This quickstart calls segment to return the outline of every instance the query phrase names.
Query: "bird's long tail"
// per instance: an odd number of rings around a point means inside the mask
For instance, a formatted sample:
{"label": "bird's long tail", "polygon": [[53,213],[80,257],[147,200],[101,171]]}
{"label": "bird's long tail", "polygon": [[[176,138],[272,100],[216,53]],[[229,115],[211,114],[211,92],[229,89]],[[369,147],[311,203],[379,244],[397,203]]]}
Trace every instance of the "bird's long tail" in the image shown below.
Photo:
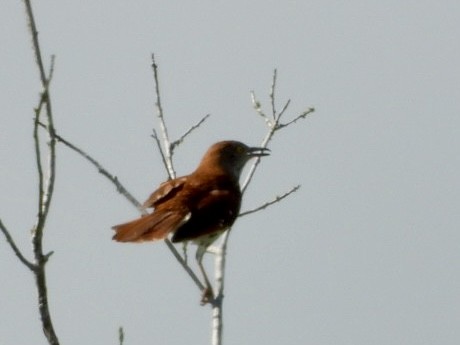
{"label": "bird's long tail", "polygon": [[190,218],[190,214],[181,214],[177,212],[163,211],[165,212],[155,212],[129,222],[118,225],[112,227],[116,232],[112,239],[121,242],[134,242],[153,241],[165,239],[169,233],[174,232]]}

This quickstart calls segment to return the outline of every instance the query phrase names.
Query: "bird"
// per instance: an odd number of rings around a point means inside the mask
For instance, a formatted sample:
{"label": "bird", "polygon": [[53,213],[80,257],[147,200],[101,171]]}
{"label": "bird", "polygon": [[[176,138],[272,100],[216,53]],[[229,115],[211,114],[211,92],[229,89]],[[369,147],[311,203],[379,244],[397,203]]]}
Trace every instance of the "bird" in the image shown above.
{"label": "bird", "polygon": [[172,243],[191,241],[197,245],[195,258],[204,280],[204,287],[201,305],[211,302],[214,298],[211,284],[202,263],[203,257],[208,247],[224,232],[233,225],[239,213],[242,199],[242,194],[239,182],[240,176],[245,165],[251,158],[267,156],[270,150],[264,147],[250,147],[241,142],[232,140],[215,142],[205,153],[198,166],[191,174],[169,180],[160,184],[158,188],[150,195],[143,205],[144,208],[153,208],[153,212],[131,221],[111,227],[115,232],[112,239],[119,242],[141,242],[165,240],[170,234]]}

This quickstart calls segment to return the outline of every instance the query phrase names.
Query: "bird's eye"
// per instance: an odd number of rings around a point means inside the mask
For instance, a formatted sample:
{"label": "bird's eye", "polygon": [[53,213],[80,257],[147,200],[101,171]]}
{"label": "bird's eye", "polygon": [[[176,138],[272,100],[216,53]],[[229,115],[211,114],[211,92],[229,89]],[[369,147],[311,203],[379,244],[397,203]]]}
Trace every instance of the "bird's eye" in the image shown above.
{"label": "bird's eye", "polygon": [[241,154],[245,152],[245,151],[244,147],[240,146],[237,146],[236,148],[236,152],[239,154]]}

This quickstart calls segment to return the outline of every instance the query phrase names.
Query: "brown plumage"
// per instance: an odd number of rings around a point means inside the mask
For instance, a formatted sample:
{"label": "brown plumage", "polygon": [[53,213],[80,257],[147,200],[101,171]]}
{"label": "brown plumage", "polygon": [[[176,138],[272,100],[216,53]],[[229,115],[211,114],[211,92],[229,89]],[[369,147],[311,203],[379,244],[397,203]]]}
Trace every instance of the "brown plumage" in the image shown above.
{"label": "brown plumage", "polygon": [[154,208],[153,212],[135,220],[122,224],[114,226],[115,234],[112,239],[121,242],[137,242],[161,240],[172,234],[171,242],[194,241],[198,246],[196,257],[206,283],[206,289],[203,302],[207,302],[212,294],[211,286],[202,265],[202,259],[207,247],[223,232],[233,224],[239,212],[241,203],[241,193],[239,183],[239,177],[244,166],[250,158],[266,156],[268,149],[249,147],[242,143],[235,141],[221,141],[211,146],[205,154],[196,170],[189,175],[164,182],[151,195],[143,205],[147,208]]}

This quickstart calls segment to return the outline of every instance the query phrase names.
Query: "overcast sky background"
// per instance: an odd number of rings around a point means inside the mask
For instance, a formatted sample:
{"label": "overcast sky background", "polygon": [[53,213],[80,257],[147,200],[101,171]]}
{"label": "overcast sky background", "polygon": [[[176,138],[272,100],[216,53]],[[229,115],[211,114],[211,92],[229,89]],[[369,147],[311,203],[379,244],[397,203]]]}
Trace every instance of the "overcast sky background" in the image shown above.
{"label": "overcast sky background", "polygon": [[[460,183],[459,179],[460,135],[460,3],[456,1],[197,1],[41,1],[33,2],[44,57],[56,54],[56,67],[51,89],[57,132],[86,150],[115,174],[139,200],[144,200],[166,176],[150,134],[155,124],[154,91],[149,55],[155,51],[159,66],[164,109],[172,138],[176,138],[208,112],[211,119],[178,149],[175,161],[178,174],[190,173],[209,144],[222,139],[235,139],[257,146],[267,128],[251,107],[249,90],[254,90],[268,111],[268,93],[274,67],[278,68],[277,108],[292,98],[287,120],[313,105],[317,111],[305,120],[279,133],[271,145],[272,155],[265,159],[244,200],[243,209],[254,207],[300,183],[303,187],[287,200],[263,212],[238,220],[230,239],[226,280],[224,344],[313,344],[318,345],[419,344],[458,344],[460,340]],[[47,267],[50,304],[55,327],[62,344],[117,344],[117,327],[125,327],[125,344],[208,344],[210,336],[210,308],[199,306],[200,293],[163,244],[132,245],[112,243],[110,226],[136,217],[137,213],[94,168],[63,146],[59,146],[56,191],[44,239],[46,251],[55,250]],[[40,88],[22,1],[0,1],[0,132],[0,216],[27,257],[31,258],[29,233],[36,216],[36,174],[33,154],[32,119]],[[33,276],[18,261],[2,236],[0,240],[0,344],[45,344],[38,315]]]}

